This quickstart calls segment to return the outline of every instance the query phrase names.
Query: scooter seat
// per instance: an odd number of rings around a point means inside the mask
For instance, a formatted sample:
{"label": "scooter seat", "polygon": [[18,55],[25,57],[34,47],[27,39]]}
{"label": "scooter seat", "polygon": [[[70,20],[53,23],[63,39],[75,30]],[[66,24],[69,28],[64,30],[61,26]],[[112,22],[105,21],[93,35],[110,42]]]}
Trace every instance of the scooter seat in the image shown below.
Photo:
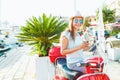
{"label": "scooter seat", "polygon": [[65,76],[70,80],[76,80],[79,76],[83,75],[83,73],[79,71],[72,70],[67,67],[67,65],[63,65],[65,66],[62,66],[64,74],[64,76]]}
{"label": "scooter seat", "polygon": [[82,75],[84,74],[82,72],[69,69],[66,64],[66,58],[60,58],[58,59],[57,60],[57,65],[59,69],[58,73],[59,71],[60,75],[61,73],[63,77],[64,75],[64,77],[69,79],[70,80],[77,80],[75,79]]}

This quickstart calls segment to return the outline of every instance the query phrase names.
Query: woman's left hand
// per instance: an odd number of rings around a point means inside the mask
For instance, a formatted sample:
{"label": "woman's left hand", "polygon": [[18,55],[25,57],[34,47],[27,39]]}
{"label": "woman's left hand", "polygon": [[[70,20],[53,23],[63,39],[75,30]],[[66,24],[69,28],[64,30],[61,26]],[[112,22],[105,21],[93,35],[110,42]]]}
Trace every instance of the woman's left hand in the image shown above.
{"label": "woman's left hand", "polygon": [[89,49],[90,47],[89,46],[89,42],[87,41],[83,43],[87,44],[86,45],[86,47],[84,49],[85,51]]}

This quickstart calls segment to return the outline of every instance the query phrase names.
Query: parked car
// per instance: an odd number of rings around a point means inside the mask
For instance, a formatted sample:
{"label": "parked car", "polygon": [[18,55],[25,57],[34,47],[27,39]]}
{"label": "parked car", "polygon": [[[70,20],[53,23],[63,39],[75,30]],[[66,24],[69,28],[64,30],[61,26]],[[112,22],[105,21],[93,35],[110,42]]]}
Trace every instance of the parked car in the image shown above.
{"label": "parked car", "polygon": [[0,56],[1,56],[5,55],[6,58],[6,53],[6,52],[10,50],[12,48],[10,46],[6,44],[4,40],[1,39],[0,42]]}
{"label": "parked car", "polygon": [[4,48],[5,43],[4,40],[0,40],[0,48]]}
{"label": "parked car", "polygon": [[10,35],[9,37],[5,38],[6,45],[7,44],[12,45],[16,45],[20,47],[23,46],[23,43],[19,42],[16,36],[14,35]]}
{"label": "parked car", "polygon": [[119,60],[120,58],[120,33],[116,34],[118,35],[112,36],[108,38],[107,39],[105,43],[106,43],[106,51],[108,55],[108,58],[112,60]]}
{"label": "parked car", "polygon": [[118,39],[120,39],[120,31],[115,37]]}

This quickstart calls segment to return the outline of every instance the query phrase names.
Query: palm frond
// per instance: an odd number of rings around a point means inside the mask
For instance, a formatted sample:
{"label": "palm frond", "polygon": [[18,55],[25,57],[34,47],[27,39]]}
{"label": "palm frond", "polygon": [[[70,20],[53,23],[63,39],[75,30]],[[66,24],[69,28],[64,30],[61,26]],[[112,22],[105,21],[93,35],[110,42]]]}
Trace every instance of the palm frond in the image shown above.
{"label": "palm frond", "polygon": [[45,55],[47,55],[47,53],[51,46],[53,46],[53,43],[57,43],[59,42],[59,38],[62,31],[63,32],[68,25],[67,21],[63,20],[62,20],[56,16],[51,16],[53,15],[47,16],[44,12],[43,14],[40,18],[40,15],[37,19],[34,15],[33,17],[28,19],[27,21],[26,19],[26,25],[22,26],[21,27],[21,31],[17,36],[19,41],[28,43],[30,45],[36,46],[35,49],[36,50],[38,50],[38,52],[43,53]]}

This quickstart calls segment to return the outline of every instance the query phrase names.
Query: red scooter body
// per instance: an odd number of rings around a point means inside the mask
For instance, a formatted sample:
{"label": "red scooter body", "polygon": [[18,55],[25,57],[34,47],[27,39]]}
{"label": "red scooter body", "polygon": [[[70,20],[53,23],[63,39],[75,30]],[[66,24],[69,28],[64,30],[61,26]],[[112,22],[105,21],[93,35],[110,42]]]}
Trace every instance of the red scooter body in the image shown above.
{"label": "red scooter body", "polygon": [[86,67],[87,74],[88,73],[103,72],[101,71],[103,71],[103,67],[104,65],[102,57],[94,57],[90,59],[89,58],[87,62],[94,65],[95,66],[90,66]]}

